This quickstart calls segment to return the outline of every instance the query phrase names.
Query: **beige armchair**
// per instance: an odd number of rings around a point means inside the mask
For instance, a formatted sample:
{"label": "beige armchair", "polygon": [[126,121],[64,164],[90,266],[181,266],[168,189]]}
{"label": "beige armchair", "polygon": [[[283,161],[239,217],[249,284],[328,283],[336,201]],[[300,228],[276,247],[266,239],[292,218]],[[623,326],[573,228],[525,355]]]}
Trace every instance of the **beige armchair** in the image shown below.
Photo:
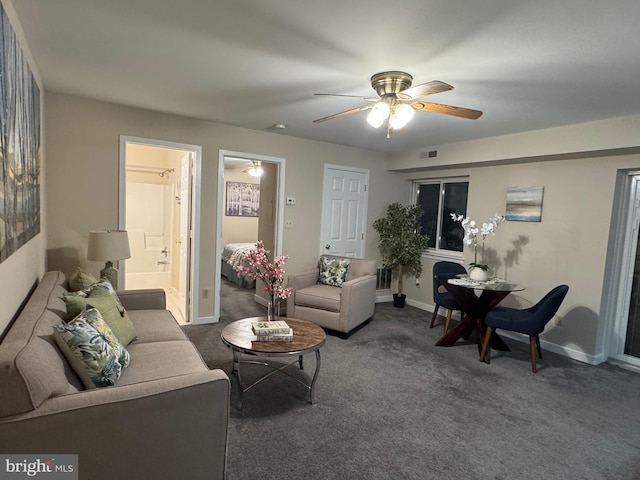
{"label": "beige armchair", "polygon": [[[349,264],[344,281],[339,287],[320,283],[321,261],[318,268],[296,275],[289,275],[288,284],[293,291],[287,301],[287,317],[308,320],[324,328],[343,333],[345,337],[361,324],[372,318],[375,307],[376,283],[376,262],[368,259],[348,258]],[[344,260],[348,257],[324,255],[327,260]]]}

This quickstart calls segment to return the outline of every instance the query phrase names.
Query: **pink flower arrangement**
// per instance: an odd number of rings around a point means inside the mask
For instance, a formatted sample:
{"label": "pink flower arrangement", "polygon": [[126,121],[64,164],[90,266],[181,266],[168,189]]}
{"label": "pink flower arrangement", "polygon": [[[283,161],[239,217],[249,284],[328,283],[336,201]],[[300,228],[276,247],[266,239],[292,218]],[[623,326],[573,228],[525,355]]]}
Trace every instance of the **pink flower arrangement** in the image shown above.
{"label": "pink flower arrangement", "polygon": [[263,292],[268,293],[272,302],[278,299],[285,299],[291,294],[292,288],[282,286],[285,272],[282,267],[289,258],[285,255],[277,256],[273,263],[269,262],[268,255],[269,251],[264,248],[262,240],[255,243],[255,250],[251,250],[243,253],[243,257],[247,260],[249,266],[238,266],[234,269],[240,274],[249,275],[263,282]]}

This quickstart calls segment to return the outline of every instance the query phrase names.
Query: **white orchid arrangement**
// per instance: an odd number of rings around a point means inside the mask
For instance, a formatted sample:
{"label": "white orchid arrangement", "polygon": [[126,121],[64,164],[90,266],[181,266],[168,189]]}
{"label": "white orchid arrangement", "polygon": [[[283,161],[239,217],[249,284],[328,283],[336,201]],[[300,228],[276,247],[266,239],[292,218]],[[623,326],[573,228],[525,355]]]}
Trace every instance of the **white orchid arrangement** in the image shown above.
{"label": "white orchid arrangement", "polygon": [[479,228],[475,221],[463,216],[452,213],[451,217],[455,222],[460,222],[464,232],[463,242],[467,245],[474,245],[474,262],[470,264],[470,266],[480,268],[484,270],[488,270],[488,266],[484,264],[478,264],[477,261],[478,236],[481,235],[483,245],[487,235],[494,235],[499,225],[505,221],[505,216],[496,213],[493,217],[490,218],[488,223],[484,223]]}

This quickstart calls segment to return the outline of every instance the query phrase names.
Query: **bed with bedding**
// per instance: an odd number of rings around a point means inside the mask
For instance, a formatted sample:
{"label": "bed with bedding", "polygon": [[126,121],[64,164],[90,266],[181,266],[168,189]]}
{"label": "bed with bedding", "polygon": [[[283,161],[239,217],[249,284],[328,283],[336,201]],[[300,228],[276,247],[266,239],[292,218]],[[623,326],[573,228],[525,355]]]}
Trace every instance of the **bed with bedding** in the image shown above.
{"label": "bed with bedding", "polygon": [[241,275],[236,272],[235,268],[240,265],[248,266],[243,255],[244,252],[255,249],[255,243],[230,243],[225,246],[222,253],[221,266],[221,273],[223,277],[243,288],[252,289],[250,288],[255,288],[255,279],[248,275]]}

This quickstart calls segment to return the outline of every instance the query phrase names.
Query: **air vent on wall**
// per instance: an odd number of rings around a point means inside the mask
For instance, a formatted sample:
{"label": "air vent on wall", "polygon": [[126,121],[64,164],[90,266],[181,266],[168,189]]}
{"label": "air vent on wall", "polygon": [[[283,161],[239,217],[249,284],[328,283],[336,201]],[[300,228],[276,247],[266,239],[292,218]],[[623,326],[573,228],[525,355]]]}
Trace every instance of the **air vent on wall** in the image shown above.
{"label": "air vent on wall", "polygon": [[437,157],[437,151],[435,150],[433,151],[425,152],[421,152],[420,154],[420,158],[422,159],[429,158],[433,158]]}

